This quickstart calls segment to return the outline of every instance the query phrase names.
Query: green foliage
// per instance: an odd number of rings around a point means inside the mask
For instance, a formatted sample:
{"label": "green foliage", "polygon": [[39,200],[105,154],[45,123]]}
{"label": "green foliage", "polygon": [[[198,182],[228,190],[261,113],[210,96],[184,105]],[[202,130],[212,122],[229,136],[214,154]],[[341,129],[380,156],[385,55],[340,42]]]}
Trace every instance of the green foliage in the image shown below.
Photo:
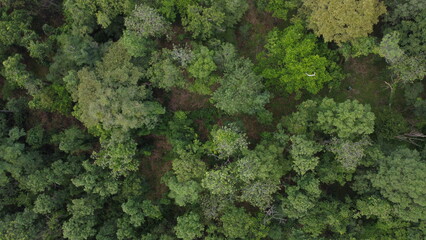
{"label": "green foliage", "polygon": [[419,58],[421,63],[424,64],[426,60],[425,54],[426,52],[426,46],[423,44],[426,39],[425,34],[426,14],[426,5],[423,1],[415,0],[403,0],[396,2],[385,2],[392,10],[386,15],[385,19],[387,24],[385,32],[397,31],[401,37],[399,44],[409,56]]}
{"label": "green foliage", "polygon": [[419,98],[421,93],[422,94],[424,91],[424,85],[420,82],[416,82],[412,84],[407,84],[403,87],[405,87],[404,92],[405,102],[406,100],[407,105],[413,105]]}
{"label": "green foliage", "polygon": [[287,186],[286,191],[287,196],[282,198],[281,207],[282,210],[285,215],[291,218],[300,218],[307,214],[311,209],[315,207],[319,197],[320,197],[321,191],[319,188],[319,180],[315,178],[310,174],[309,174],[297,179],[297,186]]}
{"label": "green foliage", "polygon": [[330,144],[329,150],[335,154],[336,160],[342,164],[343,168],[350,170],[354,170],[360,163],[361,159],[365,156],[365,151],[364,153],[365,148],[371,144],[368,138],[362,138],[361,140],[353,142],[353,141],[342,139],[333,139]]}
{"label": "green foliage", "polygon": [[332,232],[337,233],[337,236],[345,236],[348,227],[351,223],[352,211],[349,207],[349,205],[335,200],[325,201],[320,202],[317,206],[309,211],[309,214],[298,221],[303,225],[303,231],[304,231],[310,234],[314,237],[317,237],[328,228]]}
{"label": "green foliage", "polygon": [[179,182],[183,182],[187,181],[191,179],[202,179],[206,171],[207,167],[205,163],[200,160],[200,155],[190,152],[183,151],[179,153],[179,158],[173,160],[172,165],[173,170],[176,175],[176,177]]}
{"label": "green foliage", "polygon": [[34,38],[35,33],[30,29],[32,19],[30,14],[26,11],[22,10],[7,11],[7,8],[2,7],[0,11],[0,46],[9,46],[15,44],[22,46],[26,46],[29,44],[29,40]]}
{"label": "green foliage", "polygon": [[342,43],[339,49],[339,50],[345,58],[346,59],[359,57],[364,56],[368,56],[369,54],[376,53],[377,49],[377,39],[374,37],[360,37],[348,42]]}
{"label": "green foliage", "polygon": [[32,58],[35,58],[41,61],[43,61],[51,52],[52,44],[49,42],[39,42],[31,41],[29,44],[28,48],[29,54]]}
{"label": "green foliage", "polygon": [[241,132],[236,125],[228,125],[230,126],[225,126],[216,129],[211,133],[212,137],[211,150],[219,159],[227,159],[232,156],[238,155],[243,151],[247,149],[248,145],[247,139],[244,133]]}
{"label": "green foliage", "polygon": [[253,217],[248,214],[243,208],[232,207],[228,209],[220,219],[223,225],[223,232],[226,237],[233,239],[237,238],[244,239],[261,239],[267,236],[267,228],[261,222],[260,218]]}
{"label": "green foliage", "polygon": [[224,168],[224,169],[208,171],[202,181],[202,187],[206,188],[207,189],[214,195],[226,195],[233,194],[236,190],[236,179],[233,177],[231,172],[229,168]]}
{"label": "green foliage", "polygon": [[160,37],[167,34],[170,30],[169,24],[155,9],[145,5],[137,5],[130,15],[125,20],[126,30],[130,32],[134,33],[139,37],[143,38],[152,37]]}
{"label": "green foliage", "polygon": [[373,31],[373,26],[378,23],[380,16],[386,13],[386,8],[383,2],[376,0],[363,0],[359,1],[355,0],[338,1],[322,0],[315,1],[313,0],[304,0],[304,6],[308,8],[310,12],[308,17],[309,27],[319,36],[323,36],[324,40],[328,42],[333,41],[340,43],[355,39],[361,37],[367,37],[367,35]]}
{"label": "green foliage", "polygon": [[134,57],[144,57],[148,55],[153,49],[155,45],[155,42],[148,38],[143,38],[138,36],[136,33],[128,31],[124,31],[123,35],[120,39],[123,45],[127,50],[128,54]]}
{"label": "green foliage", "polygon": [[401,114],[401,113],[397,112],[397,111],[386,108],[385,108],[377,114],[376,127],[375,125],[376,133],[377,135],[382,138],[389,139],[389,140],[393,139],[397,136],[408,132],[409,128],[407,122]]}
{"label": "green foliage", "polygon": [[318,126],[324,133],[331,134],[336,134],[340,138],[355,138],[361,135],[367,135],[373,133],[375,116],[370,110],[371,109],[369,105],[362,105],[356,100],[348,100],[342,103],[337,103],[332,99],[324,98],[318,107],[319,111],[317,116]]}
{"label": "green foliage", "polygon": [[35,78],[31,73],[27,71],[25,65],[21,63],[23,58],[21,54],[16,54],[11,56],[5,61],[3,63],[4,68],[3,75],[6,79],[16,86],[24,88],[28,91],[30,95],[34,95],[38,93],[42,85],[41,81]]}
{"label": "green foliage", "polygon": [[92,27],[93,21],[95,17],[98,24],[102,26],[103,28],[107,28],[114,20],[119,15],[129,11],[129,9],[132,5],[132,1],[128,0],[96,0],[87,2],[83,0],[69,0],[65,2],[66,8],[67,17],[71,19],[77,19],[76,23],[73,23],[77,26],[81,26]]}
{"label": "green foliage", "polygon": [[26,89],[29,94],[34,98],[28,103],[30,107],[44,109],[50,111],[58,111],[62,113],[68,113],[71,108],[71,99],[64,87],[57,84],[52,84],[47,86],[39,79],[34,76],[28,71],[25,69],[25,65],[21,63],[22,59],[22,55],[16,54],[3,62],[4,68],[4,72],[3,74],[10,84]]}
{"label": "green foliage", "polygon": [[267,11],[272,12],[274,17],[286,20],[289,18],[289,12],[291,12],[298,8],[301,5],[302,1],[300,0],[291,0],[287,1],[275,0],[268,0],[267,2],[266,9]]}
{"label": "green foliage", "polygon": [[154,86],[168,90],[170,90],[174,87],[184,88],[186,84],[182,71],[173,61],[171,52],[163,49],[163,51],[154,53],[151,59],[150,63],[151,67],[147,71],[147,76],[151,82]]}
{"label": "green foliage", "polygon": [[292,134],[297,135],[301,135],[309,133],[315,129],[315,125],[314,127],[313,124],[316,120],[318,111],[318,103],[312,100],[308,100],[303,102],[297,106],[297,111],[293,113],[289,116],[284,118],[284,125],[288,130]]}
{"label": "green foliage", "polygon": [[[236,239],[426,239],[426,208],[424,176],[426,151],[421,141],[395,141],[424,129],[426,105],[421,81],[425,71],[424,36],[425,4],[419,0],[386,1],[389,11],[374,36],[384,36],[380,43],[368,34],[385,8],[379,0],[346,0],[342,2],[303,0],[215,0],[63,0],[0,0],[0,83],[2,87],[0,119],[0,240],[55,239],[144,240],[200,239],[213,240]],[[337,51],[346,58],[378,53],[391,66],[386,70],[378,57],[374,68],[367,68],[357,60],[347,61],[344,66],[356,79],[344,79],[344,87],[358,79],[368,87],[371,76],[393,74],[391,85],[396,101],[391,111],[384,108],[379,89],[367,89],[375,98],[367,98],[361,87],[345,93],[320,91],[328,82],[337,85],[342,76]],[[337,100],[304,97],[304,102],[294,105],[304,91],[323,96],[332,94]],[[305,19],[316,34],[339,44],[326,44],[305,28]],[[407,82],[405,107],[396,85]],[[255,66],[247,57],[263,50]],[[354,100],[374,105],[377,120],[369,107]],[[285,117],[274,127],[271,123],[281,116]],[[282,90],[296,95],[281,96]],[[83,126],[68,114],[72,112]],[[376,86],[386,80],[379,77]]]}
{"label": "green foliage", "polygon": [[191,76],[195,78],[195,83],[190,89],[197,93],[204,94],[210,94],[211,90],[210,89],[211,85],[215,83],[216,81],[215,77],[211,76],[211,73],[217,69],[217,67],[213,59],[214,51],[210,50],[204,46],[198,46],[194,51],[193,59],[187,69]]}
{"label": "green foliage", "polygon": [[44,129],[39,125],[36,126],[32,128],[27,132],[26,141],[28,144],[35,148],[37,148],[41,147],[44,143]]}
{"label": "green foliage", "polygon": [[416,56],[411,57],[407,55],[403,49],[399,46],[400,36],[398,32],[393,32],[384,36],[380,44],[379,49],[379,54],[386,59],[386,61],[390,64],[390,68],[397,76],[398,80],[404,83],[411,83],[419,79],[423,79],[426,75],[426,68],[424,64],[422,59]]}
{"label": "green foliage", "polygon": [[117,194],[119,188],[119,184],[109,172],[104,170],[98,166],[95,165],[87,161],[83,161],[82,165],[85,171],[77,176],[71,180],[73,184],[77,187],[82,187],[85,192],[97,194],[102,197],[106,197],[112,195]]}
{"label": "green foliage", "polygon": [[60,133],[52,136],[52,143],[59,143],[59,149],[67,153],[76,153],[80,151],[86,151],[90,149],[90,144],[88,144],[89,137],[88,137],[84,131],[79,128],[75,127],[74,127],[67,129]]}
{"label": "green foliage", "polygon": [[182,24],[184,25],[186,30],[192,32],[194,38],[200,38],[205,40],[211,37],[215,31],[220,30],[224,31],[225,30],[220,28],[223,24],[225,20],[225,14],[218,9],[213,7],[206,8],[199,6],[193,5],[188,6],[186,14],[182,20]]}
{"label": "green foliage", "polygon": [[426,165],[422,160],[419,153],[416,151],[405,148],[401,148],[396,150],[390,155],[381,160],[377,174],[371,176],[372,185],[379,190],[381,194],[393,204],[393,214],[406,221],[417,222],[420,220],[425,220],[426,212],[425,184],[422,180],[423,176],[426,171]]}
{"label": "green foliage", "polygon": [[141,70],[130,62],[130,57],[124,48],[119,44],[115,44],[109,48],[102,61],[97,63],[95,69],[91,70],[84,68],[78,72],[78,77],[80,81],[75,99],[78,103],[74,113],[88,128],[92,128],[101,125],[103,129],[108,130],[115,128],[121,128],[125,130],[144,127],[149,129],[153,128],[158,120],[158,115],[164,114],[164,110],[159,103],[147,100],[151,98],[151,91],[145,86],[139,84],[139,80],[142,76]]}
{"label": "green foliage", "polygon": [[322,146],[313,141],[307,140],[306,137],[300,135],[296,135],[289,138],[292,143],[292,147],[290,151],[290,154],[293,160],[293,168],[298,174],[303,175],[308,171],[313,170],[318,164],[319,158],[314,155],[322,150]]}
{"label": "green foliage", "polygon": [[161,213],[159,207],[154,205],[151,201],[148,200],[140,201],[140,199],[129,199],[127,202],[122,204],[122,206],[123,212],[130,216],[129,222],[134,226],[137,227],[141,226],[146,220],[147,217],[157,219],[161,218]]}
{"label": "green foliage", "polygon": [[231,27],[235,25],[243,15],[248,8],[248,5],[246,1],[240,0],[232,1],[221,0],[217,1],[207,2],[207,6],[203,6],[191,1],[184,1],[178,4],[182,6],[180,12],[182,16],[182,23],[186,30],[192,33],[193,38],[198,38],[204,40],[212,37],[216,33],[226,31],[226,27]]}
{"label": "green foliage", "polygon": [[109,138],[101,140],[101,150],[98,152],[93,154],[97,164],[103,167],[107,167],[111,169],[115,175],[127,175],[129,171],[135,171],[138,169],[139,163],[135,157],[137,150],[137,143],[127,134],[123,134],[118,132],[114,132]]}
{"label": "green foliage", "polygon": [[183,182],[179,182],[176,176],[167,176],[164,180],[170,191],[168,195],[171,198],[173,198],[178,206],[184,206],[188,204],[193,204],[199,201],[199,195],[202,189],[199,183],[193,180],[191,180]]}
{"label": "green foliage", "polygon": [[317,42],[317,38],[312,34],[307,33],[301,22],[296,22],[295,24],[287,28],[283,31],[275,30],[269,33],[266,46],[266,51],[259,56],[259,69],[263,77],[267,79],[269,84],[273,86],[278,86],[288,92],[291,93],[295,92],[299,94],[302,89],[306,89],[309,93],[317,94],[325,84],[333,80],[339,80],[342,76],[336,63],[332,61],[333,55],[331,51],[325,48],[323,44]]}
{"label": "green foliage", "polygon": [[204,227],[200,222],[200,216],[194,212],[190,212],[182,216],[177,217],[177,224],[174,228],[176,235],[179,239],[188,240],[192,240],[198,238],[200,238],[203,234]]}
{"label": "green foliage", "polygon": [[356,204],[357,208],[359,211],[359,216],[365,216],[368,218],[376,217],[382,219],[386,219],[390,218],[390,216],[392,209],[390,204],[385,200],[375,196],[373,196],[363,199],[357,200]]}
{"label": "green foliage", "polygon": [[215,106],[229,114],[236,114],[241,113],[254,114],[264,110],[264,105],[269,102],[270,94],[264,90],[261,77],[257,76],[253,71],[253,65],[248,59],[235,59],[232,67],[225,68],[225,74],[220,82],[221,85],[212,95],[211,101],[215,104]]}

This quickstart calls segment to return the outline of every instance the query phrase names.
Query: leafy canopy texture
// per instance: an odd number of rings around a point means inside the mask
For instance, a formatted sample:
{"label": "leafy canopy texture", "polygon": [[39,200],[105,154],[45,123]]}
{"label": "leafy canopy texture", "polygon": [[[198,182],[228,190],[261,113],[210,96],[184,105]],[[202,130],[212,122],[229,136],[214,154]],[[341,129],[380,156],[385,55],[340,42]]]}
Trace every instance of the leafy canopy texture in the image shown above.
{"label": "leafy canopy texture", "polygon": [[332,60],[334,55],[328,50],[324,44],[319,43],[314,34],[308,34],[302,23],[298,22],[282,31],[278,30],[274,30],[269,34],[266,46],[266,51],[259,55],[260,65],[260,69],[262,76],[268,80],[269,85],[278,86],[284,89],[289,93],[299,93],[303,89],[313,94],[318,93],[327,82],[341,78],[340,70],[336,63]]}
{"label": "leafy canopy texture", "polygon": [[348,100],[342,103],[337,103],[332,99],[324,98],[319,106],[319,110],[317,118],[318,122],[318,125],[323,132],[329,134],[336,134],[340,138],[353,138],[360,135],[365,135],[373,133],[374,129],[375,114],[370,111],[371,109],[369,105],[362,105],[356,100]]}
{"label": "leafy canopy texture", "polygon": [[376,0],[305,0],[304,4],[311,12],[308,18],[310,28],[319,36],[323,36],[326,42],[334,41],[340,43],[352,40],[361,37],[365,37],[373,31],[374,24],[377,24],[381,15],[386,13],[386,8],[383,2]]}
{"label": "leafy canopy texture", "polygon": [[264,86],[262,82],[262,78],[253,72],[253,64],[247,59],[235,59],[233,68],[227,69],[221,82],[221,85],[212,95],[211,101],[215,103],[215,106],[229,114],[245,113],[250,114],[257,113],[264,110],[264,105],[269,102],[270,94],[264,90]]}
{"label": "leafy canopy texture", "polygon": [[166,34],[170,31],[170,27],[168,22],[159,14],[157,13],[156,9],[143,5],[138,5],[132,12],[130,16],[125,19],[125,25],[127,30],[136,33],[140,37],[158,37],[162,36]]}
{"label": "leafy canopy texture", "polygon": [[151,91],[139,83],[142,74],[139,68],[134,65],[130,62],[130,57],[124,48],[119,44],[114,44],[108,50],[101,62],[98,62],[93,70],[85,68],[78,72],[79,81],[77,95],[75,100],[78,102],[76,110],[74,114],[89,128],[100,125],[103,129],[108,130],[114,128],[120,128],[124,130],[145,127],[149,129],[153,128],[158,119],[158,115],[162,114],[165,112],[159,103],[147,100],[151,97]]}
{"label": "leafy canopy texture", "polygon": [[426,175],[426,164],[417,151],[404,148],[402,148],[395,151],[389,156],[382,160],[377,174],[372,176],[371,181],[374,187],[378,188],[383,196],[391,202],[392,202],[395,215],[406,221],[418,222],[420,220],[426,220],[426,184],[424,180]]}

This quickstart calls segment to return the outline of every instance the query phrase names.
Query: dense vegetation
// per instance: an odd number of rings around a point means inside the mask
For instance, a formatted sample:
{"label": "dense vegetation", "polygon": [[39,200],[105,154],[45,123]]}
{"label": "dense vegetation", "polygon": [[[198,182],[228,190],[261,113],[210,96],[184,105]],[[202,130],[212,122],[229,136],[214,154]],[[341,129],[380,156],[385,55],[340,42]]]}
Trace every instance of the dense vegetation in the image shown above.
{"label": "dense vegetation", "polygon": [[121,240],[264,239],[278,240],[339,239],[426,239],[426,105],[424,82],[426,74],[426,1],[416,0],[73,0],[0,0],[0,240],[71,239]]}

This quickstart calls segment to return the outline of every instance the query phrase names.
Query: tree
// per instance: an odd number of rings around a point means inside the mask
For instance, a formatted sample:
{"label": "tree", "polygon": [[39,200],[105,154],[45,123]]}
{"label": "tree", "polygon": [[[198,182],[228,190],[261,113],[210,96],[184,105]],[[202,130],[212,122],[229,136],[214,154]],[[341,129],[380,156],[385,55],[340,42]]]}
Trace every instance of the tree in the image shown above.
{"label": "tree", "polygon": [[94,213],[96,209],[100,208],[99,202],[96,202],[94,198],[86,197],[87,198],[73,199],[71,204],[68,205],[68,211],[72,216],[68,221],[64,222],[63,227],[63,233],[64,237],[71,240],[75,240],[86,239],[95,235],[96,231],[94,228],[96,224],[96,219]]}
{"label": "tree", "polygon": [[211,152],[216,155],[220,159],[228,159],[232,156],[236,156],[248,148],[248,144],[246,135],[239,130],[237,126],[229,124],[231,125],[221,127],[214,130],[212,132]]}
{"label": "tree", "polygon": [[240,201],[244,201],[249,203],[253,206],[257,207],[261,209],[265,209],[271,205],[273,201],[273,194],[280,189],[281,179],[286,172],[284,165],[281,158],[283,149],[280,145],[273,142],[261,143],[253,150],[245,152],[243,157],[237,160],[233,166],[234,170],[233,171],[236,177],[239,181],[238,185],[241,190],[241,194],[237,197]]}
{"label": "tree", "polygon": [[176,177],[176,176],[171,175],[169,176],[165,175],[164,181],[170,190],[169,194],[167,195],[171,198],[173,198],[178,206],[184,206],[188,204],[193,204],[198,202],[199,201],[200,193],[202,189],[199,183],[193,180],[185,181],[180,183]]}
{"label": "tree", "polygon": [[[78,25],[89,26],[87,19],[96,17],[97,23],[103,27],[103,28],[107,28],[114,20],[119,15],[130,11],[133,5],[131,0],[95,0],[90,2],[79,0],[66,0],[65,4],[69,10],[67,13],[74,19],[78,19],[78,17],[82,17],[77,21]],[[83,10],[87,14],[81,14]],[[86,21],[81,21],[84,19]],[[83,16],[88,15],[90,16]]]}
{"label": "tree", "polygon": [[187,11],[182,20],[182,24],[183,24],[186,30],[192,32],[194,38],[201,38],[202,40],[206,40],[212,36],[214,32],[218,31],[219,29],[223,30],[221,27],[225,20],[225,14],[218,9],[214,7],[210,7],[206,8],[198,5],[191,5],[187,7]]}
{"label": "tree", "polygon": [[400,82],[407,83],[411,83],[417,80],[422,80],[426,75],[426,68],[423,63],[421,58],[415,56],[411,57],[407,55],[403,49],[399,46],[400,36],[399,32],[393,32],[384,36],[379,46],[378,53],[390,64],[390,68],[397,77],[397,79],[392,83],[396,86]]}
{"label": "tree", "polygon": [[271,205],[273,201],[273,194],[279,190],[279,186],[274,181],[270,181],[266,180],[267,181],[255,181],[250,184],[248,184],[242,188],[241,194],[238,199],[243,202],[248,202],[253,206],[257,207],[261,209],[265,209]]}
{"label": "tree", "polygon": [[308,214],[310,210],[315,207],[321,194],[321,191],[319,187],[320,181],[311,174],[307,174],[296,179],[297,186],[287,186],[285,191],[287,195],[286,197],[282,197],[281,208],[284,214],[285,215],[291,218],[300,218]]}
{"label": "tree", "polygon": [[406,148],[399,148],[393,152],[388,156],[381,160],[377,174],[370,175],[372,186],[379,190],[382,195],[392,203],[393,207],[393,214],[405,221],[418,222],[425,219],[426,213],[426,188],[425,184],[422,180],[426,171],[426,164],[422,160],[419,153],[415,150],[411,150]]}
{"label": "tree", "polygon": [[318,107],[317,124],[320,129],[325,133],[330,134],[336,134],[340,138],[351,138],[353,139],[361,135],[367,135],[373,133],[375,116],[370,110],[371,109],[369,105],[362,105],[356,100],[347,100],[342,103],[337,103],[332,99],[324,98]]}
{"label": "tree", "polygon": [[322,201],[317,204],[315,208],[313,208],[309,211],[307,215],[299,219],[299,223],[303,225],[303,231],[309,233],[314,237],[317,237],[321,234],[327,229],[337,234],[336,238],[343,235],[347,234],[348,228],[352,224],[352,211],[349,204],[332,199],[326,201]]}
{"label": "tree", "polygon": [[269,0],[268,2],[267,0],[266,10],[272,12],[274,17],[286,20],[288,19],[289,12],[290,12],[296,9],[301,6],[302,1],[300,0],[291,0],[287,1],[273,0]]}
{"label": "tree", "polygon": [[56,135],[52,136],[52,143],[59,143],[59,149],[67,153],[75,153],[81,151],[86,151],[90,149],[90,143],[89,145],[88,141],[90,138],[84,131],[76,127],[71,127]]}
{"label": "tree", "polygon": [[151,201],[147,200],[141,201],[141,199],[133,198],[131,198],[126,202],[122,204],[122,206],[123,212],[130,216],[129,222],[135,227],[139,227],[146,222],[146,218],[160,219],[161,217],[161,212],[158,206],[154,205]]}
{"label": "tree", "polygon": [[214,170],[208,171],[202,181],[201,186],[206,189],[210,191],[211,194],[216,195],[230,195],[235,193],[237,189],[236,188],[236,180],[234,176],[232,175],[231,170],[230,168],[223,168],[225,169]]}
{"label": "tree", "polygon": [[131,134],[114,131],[110,137],[106,139],[101,139],[101,151],[93,153],[93,158],[95,158],[97,164],[103,167],[107,167],[111,169],[114,175],[127,175],[129,171],[135,171],[138,169],[139,163],[135,158],[137,151],[137,143],[129,136]]}
{"label": "tree", "polygon": [[74,115],[78,117],[88,128],[93,128],[100,126],[106,130],[110,130],[114,128],[120,128],[125,131],[131,129],[144,127],[148,129],[152,129],[158,120],[158,116],[166,112],[159,103],[149,100],[151,97],[151,91],[144,85],[139,85],[139,80],[142,76],[141,70],[130,62],[131,58],[127,53],[123,46],[118,43],[111,46],[103,58],[102,62],[98,62],[94,70],[84,68],[78,72],[79,83],[77,92],[75,98],[77,105]]}
{"label": "tree", "polygon": [[29,44],[30,40],[35,38],[36,36],[35,34],[30,28],[32,20],[31,15],[27,12],[23,10],[14,10],[9,13],[5,7],[1,7],[0,14],[0,46],[10,46],[16,44],[22,46],[26,46]]}
{"label": "tree", "polygon": [[198,180],[202,179],[207,169],[206,163],[200,160],[200,156],[191,152],[182,151],[179,153],[179,157],[173,160],[172,165],[173,170],[176,175],[178,181],[183,182],[187,181],[191,179],[198,179]]}
{"label": "tree", "polygon": [[390,33],[394,31],[398,32],[401,37],[400,38],[399,44],[408,56],[420,59],[420,64],[425,64],[426,58],[426,46],[423,44],[426,39],[425,34],[426,14],[426,5],[423,1],[413,0],[401,0],[403,1],[393,2],[391,1],[385,2],[391,10],[385,17],[386,26],[385,33]]}
{"label": "tree", "polygon": [[329,150],[335,154],[336,160],[342,164],[343,168],[350,170],[354,170],[360,163],[361,159],[365,156],[365,151],[364,153],[365,148],[371,144],[368,138],[362,138],[361,140],[354,142],[349,140],[339,139],[333,139],[328,147]]}
{"label": "tree", "polygon": [[104,198],[118,193],[120,185],[119,183],[109,171],[102,168],[87,161],[83,161],[82,165],[85,171],[71,179],[72,183],[77,187],[82,187],[86,193],[90,193],[97,194]]}
{"label": "tree", "polygon": [[377,119],[375,125],[375,132],[378,137],[391,140],[400,135],[409,132],[410,129],[408,125],[407,120],[403,117],[401,113],[393,109],[385,108],[377,114]]}
{"label": "tree", "polygon": [[134,32],[129,31],[125,30],[123,33],[123,35],[120,39],[123,45],[127,50],[128,54],[132,56],[133,57],[145,57],[151,53],[156,45],[154,41],[151,39],[147,38],[143,38],[139,36]]}
{"label": "tree", "polygon": [[172,52],[164,49],[160,52],[155,52],[151,58],[150,63],[151,67],[147,71],[147,76],[152,84],[157,87],[162,88],[169,91],[174,87],[178,87],[183,88],[187,85],[183,75],[183,70],[173,61],[172,56]]}
{"label": "tree", "polygon": [[312,170],[318,165],[319,161],[319,157],[315,156],[314,155],[322,150],[322,146],[313,141],[307,139],[303,136],[294,135],[296,136],[289,137],[292,143],[292,147],[290,151],[290,154],[293,159],[293,168],[298,174],[303,175],[308,171]]}
{"label": "tree", "polygon": [[216,32],[225,32],[227,27],[232,27],[241,19],[248,7],[247,1],[241,0],[232,0],[234,1],[218,0],[220,1],[205,2],[207,6],[204,6],[192,1],[188,1],[178,2],[182,18],[182,23],[186,30],[192,32],[193,38],[198,38],[205,40],[212,37]]}
{"label": "tree", "polygon": [[23,59],[22,55],[18,54],[14,54],[16,55],[10,56],[6,61],[2,62],[4,67],[3,76],[12,84],[26,89],[30,95],[37,95],[44,84],[38,79],[33,76],[28,70],[27,72],[25,65],[21,63]]}
{"label": "tree", "polygon": [[363,37],[357,38],[348,42],[342,43],[339,49],[339,50],[346,60],[350,58],[354,58],[362,56],[368,56],[369,54],[376,53],[377,51],[377,39],[378,38],[369,36],[367,37]]}
{"label": "tree", "polygon": [[325,84],[333,80],[339,80],[342,76],[339,68],[336,63],[332,61],[334,57],[331,51],[326,48],[325,45],[317,42],[317,38],[312,34],[307,33],[301,22],[296,22],[295,24],[287,28],[283,31],[278,30],[274,30],[269,33],[266,46],[265,44],[266,51],[259,55],[259,70],[263,77],[267,79],[270,86],[277,86],[290,93],[295,92],[300,95],[300,91],[304,89],[313,94],[318,93]]}
{"label": "tree", "polygon": [[130,15],[125,20],[126,30],[135,33],[139,37],[143,38],[152,37],[160,37],[165,35],[170,32],[170,24],[158,13],[156,9],[150,7],[145,5],[137,5]]}
{"label": "tree", "polygon": [[45,143],[44,138],[45,140],[45,136],[44,129],[39,125],[37,125],[29,130],[27,133],[26,140],[26,142],[34,148],[39,148]]}
{"label": "tree", "polygon": [[199,45],[193,52],[193,58],[187,69],[191,76],[195,78],[195,82],[189,89],[197,93],[204,94],[210,94],[211,92],[210,87],[217,81],[216,77],[211,75],[217,68],[213,58],[214,54],[214,50],[209,50],[207,47]]}
{"label": "tree", "polygon": [[220,86],[212,95],[211,100],[215,105],[218,108],[231,115],[241,113],[253,114],[265,111],[264,106],[269,102],[270,94],[264,90],[261,77],[256,75],[253,71],[254,65],[247,59],[235,59],[233,68],[225,69],[225,73],[220,82]]}
{"label": "tree", "polygon": [[267,236],[267,230],[266,226],[262,224],[259,218],[253,217],[248,214],[243,208],[231,207],[226,210],[222,217],[220,219],[223,225],[223,233],[227,238],[236,239],[234,238],[247,239],[261,239]]}
{"label": "tree", "polygon": [[343,1],[323,0],[316,1],[312,0],[304,0],[304,6],[308,8],[310,12],[308,17],[309,27],[314,30],[317,36],[323,36],[326,42],[334,41],[337,43],[341,43],[361,37],[365,37],[373,31],[373,26],[378,23],[380,16],[386,13],[386,8],[383,2],[376,0],[347,0]]}
{"label": "tree", "polygon": [[197,213],[193,212],[190,212],[182,216],[177,217],[177,224],[174,228],[176,235],[179,239],[187,240],[191,240],[202,237],[203,235],[204,226],[200,223],[200,217]]}

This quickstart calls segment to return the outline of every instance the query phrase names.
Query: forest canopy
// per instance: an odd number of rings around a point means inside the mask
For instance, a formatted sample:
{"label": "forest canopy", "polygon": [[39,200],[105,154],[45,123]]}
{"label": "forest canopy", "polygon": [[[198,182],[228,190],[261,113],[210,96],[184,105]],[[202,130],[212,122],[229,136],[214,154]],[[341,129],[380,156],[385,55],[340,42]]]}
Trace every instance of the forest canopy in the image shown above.
{"label": "forest canopy", "polygon": [[198,240],[233,240],[384,239],[407,240],[426,239],[426,40],[426,1],[417,0],[49,0],[0,0],[0,240]]}

